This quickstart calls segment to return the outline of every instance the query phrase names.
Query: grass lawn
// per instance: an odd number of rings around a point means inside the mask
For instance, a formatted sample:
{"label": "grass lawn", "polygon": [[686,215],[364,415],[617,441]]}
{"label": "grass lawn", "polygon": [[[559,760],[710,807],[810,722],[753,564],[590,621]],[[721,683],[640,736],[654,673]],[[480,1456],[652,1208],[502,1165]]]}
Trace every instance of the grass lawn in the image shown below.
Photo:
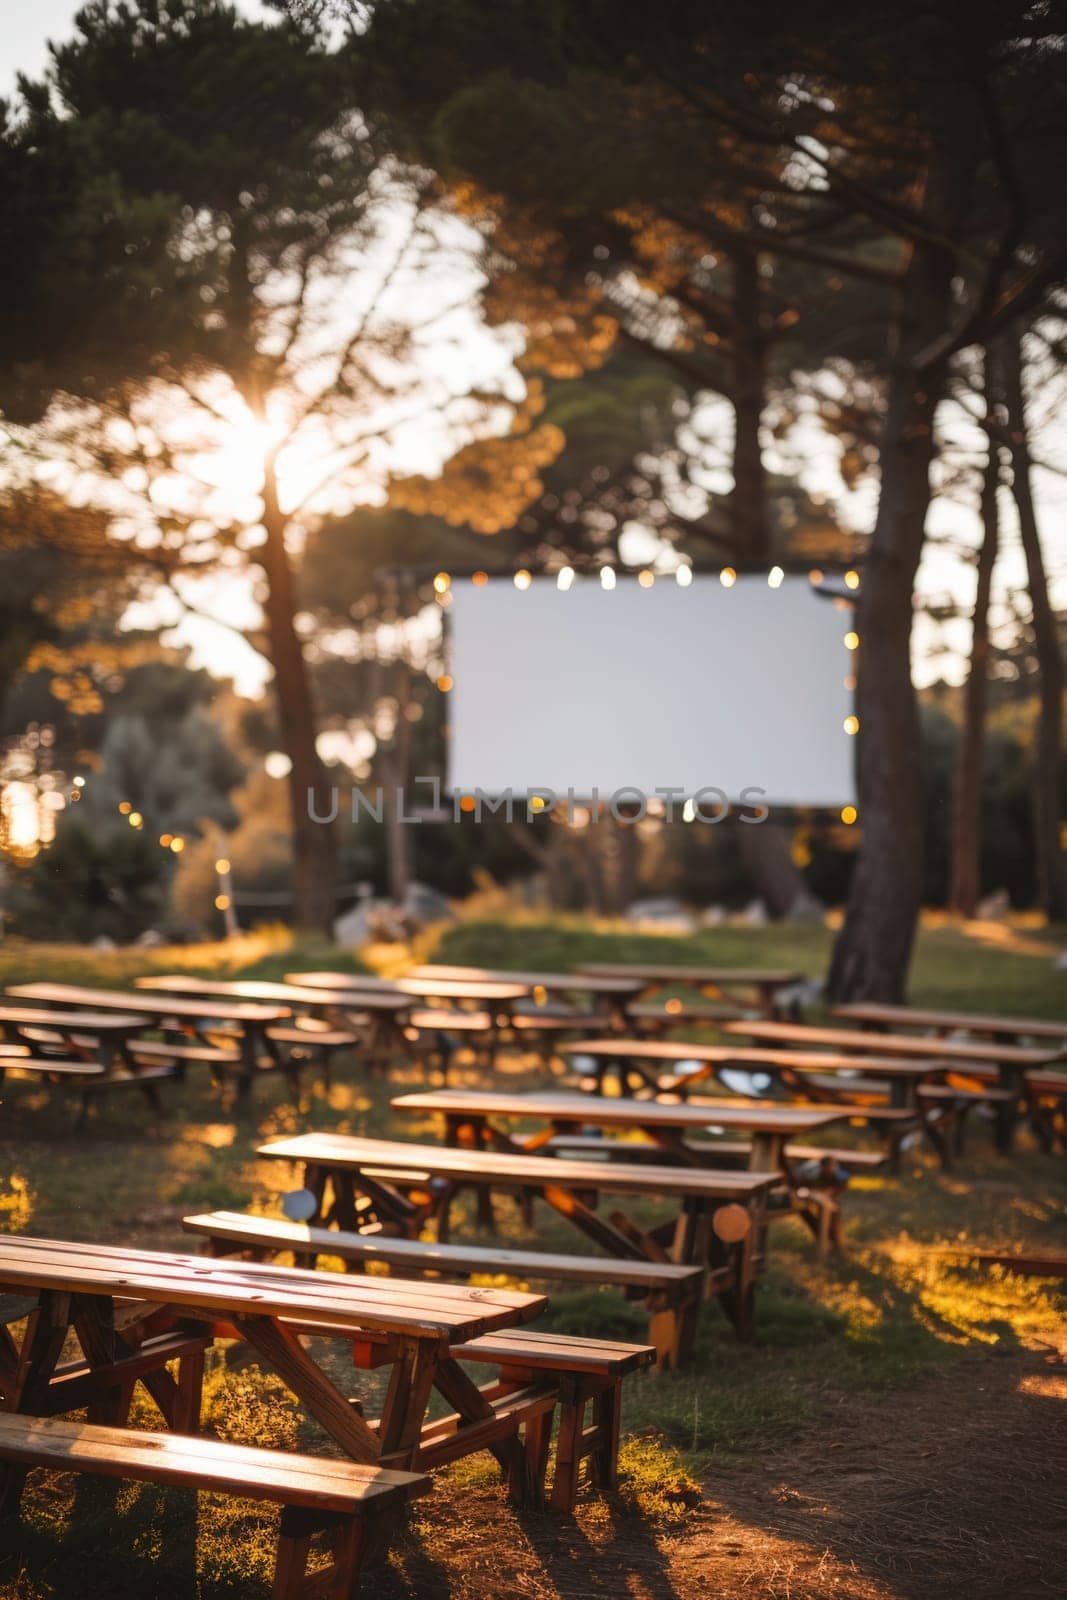
{"label": "grass lawn", "polygon": [[[946,1177],[922,1149],[907,1152],[901,1177],[856,1179],[847,1194],[847,1256],[821,1264],[801,1227],[784,1222],[772,1232],[771,1267],[758,1289],[757,1342],[740,1347],[713,1306],[704,1309],[697,1362],[688,1374],[627,1384],[623,1485],[617,1497],[585,1501],[576,1520],[514,1517],[485,1456],[457,1466],[416,1509],[388,1569],[367,1582],[376,1600],[586,1599],[684,1600],[705,1594],[810,1599],[989,1594],[970,1567],[992,1517],[1006,1529],[1000,1558],[984,1553],[982,1572],[1006,1594],[1061,1594],[1028,1517],[1036,1518],[1053,1482],[1042,1466],[1063,1423],[1064,1298],[1054,1283],[974,1269],[936,1252],[978,1244],[1067,1253],[1067,1175],[1062,1157],[1043,1157],[1025,1132],[1012,1159],[998,1158],[977,1123],[965,1159]],[[75,1135],[70,1102],[27,1085],[10,1086],[0,1121],[0,1230],[189,1249],[179,1218],[193,1208],[274,1209],[295,1176],[253,1154],[262,1139],[310,1128],[415,1138],[439,1133],[431,1123],[391,1115],[389,1094],[417,1086],[412,1070],[373,1080],[342,1056],[329,1095],[316,1086],[298,1109],[275,1079],[260,1084],[252,1112],[237,1122],[224,1114],[205,1077],[164,1087],[168,1115],[158,1123],[137,1096],[115,1096]],[[146,1487],[34,1475],[25,1497],[22,1529],[0,1533],[0,1595],[6,1600],[262,1596],[272,1548],[270,1513]],[[406,955],[500,966],[563,969],[583,959],[659,958],[824,970],[829,940],[826,930],[722,928],[681,940],[561,920],[461,921]],[[931,924],[921,934],[911,993],[914,1001],[1054,1017],[1064,1016],[1067,979],[1051,965],[1064,936],[1031,927]],[[92,954],[67,947],[17,945],[0,948],[0,984],[47,977],[116,987],[151,969],[274,978],[296,967],[360,965],[325,944],[292,945],[280,931],[221,946]],[[208,1421],[222,1437],[321,1449],[313,1424],[236,1346],[213,1351],[207,1383]],[[607,1290],[553,1294],[547,1326],[581,1333],[643,1337],[644,1313]],[[496,1204],[502,1241],[576,1248],[577,1235],[542,1210],[529,1234],[510,1202]],[[913,1476],[928,1547],[917,1574],[897,1558],[905,1532],[886,1520]],[[546,1069],[528,1060],[503,1060],[510,1086],[543,1087]],[[475,1236],[473,1216],[457,1207],[457,1237]],[[369,1393],[335,1353],[348,1392]],[[400,952],[369,952],[391,971]],[[481,1082],[476,1069],[462,1065],[456,1081]],[[988,1496],[973,1487],[992,1471]]]}

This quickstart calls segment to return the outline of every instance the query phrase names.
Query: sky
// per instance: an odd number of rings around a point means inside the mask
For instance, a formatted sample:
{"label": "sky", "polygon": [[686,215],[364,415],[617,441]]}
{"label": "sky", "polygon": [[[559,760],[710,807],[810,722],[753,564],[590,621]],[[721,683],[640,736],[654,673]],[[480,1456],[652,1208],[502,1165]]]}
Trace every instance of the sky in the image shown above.
{"label": "sky", "polygon": [[[0,95],[13,92],[16,71],[38,75],[47,63],[46,40],[70,36],[76,0],[4,0],[0,50]],[[947,497],[933,502],[927,530],[933,537],[924,554],[917,587],[921,595],[953,594],[967,607],[974,593],[974,571],[936,544],[939,536],[976,546],[980,536],[974,512]],[[227,629],[200,620],[182,623],[178,638],[192,646],[196,660],[219,674],[234,675],[241,692],[257,694],[266,682],[266,667],[250,648],[241,646]],[[1040,470],[1035,475],[1035,489],[1046,559],[1056,604],[1067,607],[1067,477]],[[834,450],[814,433],[806,442],[804,476],[809,488],[820,489],[834,498],[846,521],[863,530],[870,527],[876,502],[876,486],[868,482],[852,495],[844,491],[833,463]],[[946,636],[950,652],[929,659],[929,646],[938,636],[920,615],[915,629],[914,674],[919,683],[942,677],[958,682],[964,674],[970,628],[966,619],[950,624]],[[1025,589],[1025,570],[1010,504],[1005,497],[1001,550],[994,581],[994,604],[1010,589]],[[1067,473],[1067,417],[1050,421],[1037,442],[1040,455]],[[461,358],[480,367],[478,377],[494,365],[493,355],[471,327],[461,345]],[[230,615],[243,596],[230,592],[221,596],[223,611]],[[251,15],[268,14],[253,0],[239,0],[240,9]],[[420,464],[417,454],[407,462],[408,470],[432,470],[430,459]],[[949,423],[957,437],[967,435],[967,423],[955,417]]]}

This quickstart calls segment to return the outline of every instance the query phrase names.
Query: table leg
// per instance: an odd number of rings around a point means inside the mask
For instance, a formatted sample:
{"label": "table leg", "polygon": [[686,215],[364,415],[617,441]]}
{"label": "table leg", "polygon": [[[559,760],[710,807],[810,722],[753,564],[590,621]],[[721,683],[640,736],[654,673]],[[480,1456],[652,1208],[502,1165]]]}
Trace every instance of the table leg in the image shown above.
{"label": "table leg", "polygon": [[235,1316],[232,1320],[242,1336],[257,1351],[344,1451],[356,1461],[375,1465],[382,1454],[382,1444],[377,1433],[370,1427],[306,1352],[295,1333],[285,1324],[265,1316]]}

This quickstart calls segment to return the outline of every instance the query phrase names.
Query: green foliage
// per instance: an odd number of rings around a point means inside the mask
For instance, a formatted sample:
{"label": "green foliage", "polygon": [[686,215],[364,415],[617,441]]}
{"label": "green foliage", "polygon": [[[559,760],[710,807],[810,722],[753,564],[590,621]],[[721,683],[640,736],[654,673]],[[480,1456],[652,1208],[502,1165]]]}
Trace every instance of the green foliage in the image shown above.
{"label": "green foliage", "polygon": [[73,812],[62,815],[53,842],[26,866],[13,872],[9,901],[12,931],[32,938],[84,942],[100,937],[127,943],[163,917],[169,863],[155,838],[118,822],[99,832]]}

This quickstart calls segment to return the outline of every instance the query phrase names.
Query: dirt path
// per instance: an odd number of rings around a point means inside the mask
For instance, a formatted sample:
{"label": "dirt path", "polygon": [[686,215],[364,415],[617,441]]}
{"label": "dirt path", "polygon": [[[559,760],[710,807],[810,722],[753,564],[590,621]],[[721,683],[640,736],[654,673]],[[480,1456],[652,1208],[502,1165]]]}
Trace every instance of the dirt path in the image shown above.
{"label": "dirt path", "polygon": [[952,1371],[884,1400],[850,1399],[836,1407],[832,1419],[759,1465],[724,1469],[708,1487],[708,1496],[677,1533],[654,1534],[632,1513],[589,1504],[572,1524],[546,1518],[518,1523],[492,1489],[426,1505],[425,1542],[409,1541],[401,1552],[404,1580],[395,1593],[429,1600],[699,1600],[971,1600],[1067,1600],[1067,1365],[1054,1353],[968,1355]]}

